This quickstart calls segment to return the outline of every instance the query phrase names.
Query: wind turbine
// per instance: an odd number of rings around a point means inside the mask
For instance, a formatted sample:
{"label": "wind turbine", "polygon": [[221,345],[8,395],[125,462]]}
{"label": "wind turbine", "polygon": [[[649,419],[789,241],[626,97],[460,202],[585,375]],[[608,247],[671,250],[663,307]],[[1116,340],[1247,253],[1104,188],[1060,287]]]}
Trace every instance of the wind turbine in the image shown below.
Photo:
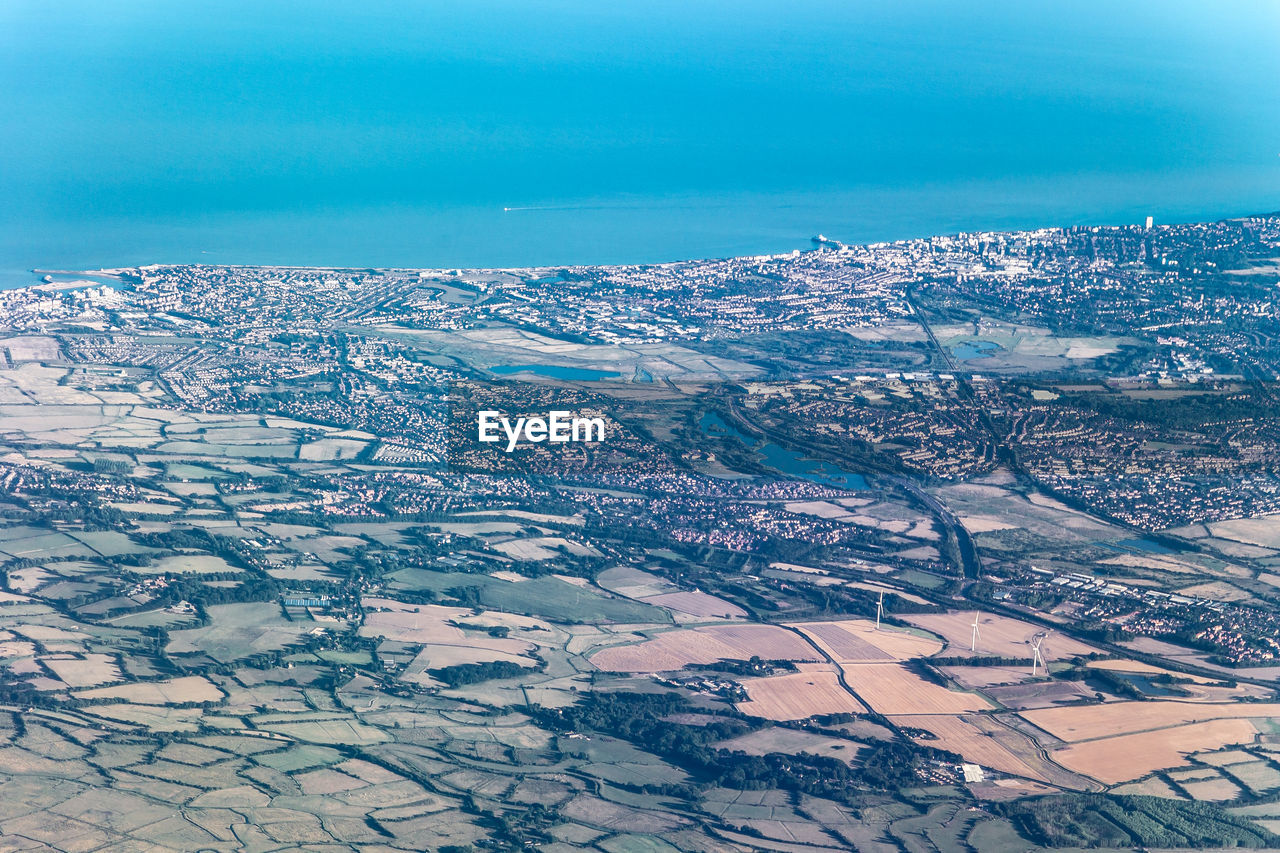
{"label": "wind turbine", "polygon": [[1037,666],[1044,667],[1048,671],[1040,650],[1043,640],[1047,637],[1047,633],[1039,633],[1032,638],[1031,645],[1033,652],[1033,661],[1031,673],[1033,677],[1037,674]]}
{"label": "wind turbine", "polygon": [[880,629],[881,620],[883,612],[883,607],[884,591],[880,591],[877,605],[876,618],[876,631]]}
{"label": "wind turbine", "polygon": [[980,639],[979,622],[980,611],[975,611],[974,619],[972,627],[971,646],[971,652],[976,652],[976,642]]}

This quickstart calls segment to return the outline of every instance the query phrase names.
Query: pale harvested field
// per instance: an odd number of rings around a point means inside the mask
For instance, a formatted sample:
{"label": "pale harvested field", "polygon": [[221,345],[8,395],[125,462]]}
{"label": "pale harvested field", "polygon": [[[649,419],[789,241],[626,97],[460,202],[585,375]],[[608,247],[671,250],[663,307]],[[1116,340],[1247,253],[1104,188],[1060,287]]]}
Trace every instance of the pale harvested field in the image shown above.
{"label": "pale harvested field", "polygon": [[502,620],[491,619],[489,614],[475,616],[470,609],[432,605],[405,604],[386,599],[370,599],[363,601],[368,611],[359,632],[363,636],[385,637],[397,641],[423,645],[420,651],[401,676],[401,680],[428,685],[439,685],[426,671],[461,664],[472,664],[505,661],[528,667],[536,663],[526,656],[535,645],[523,639],[493,637],[482,631],[456,627],[451,621],[485,626],[502,624]]}
{"label": "pale harvested field", "polygon": [[1160,777],[1153,777],[1140,782],[1129,783],[1113,790],[1117,794],[1132,794],[1162,797],[1168,799],[1185,799]]}
{"label": "pale harvested field", "polygon": [[601,587],[615,593],[630,598],[639,599],[678,591],[678,587],[660,576],[638,569],[623,566],[611,568],[599,573],[596,578],[596,583]]}
{"label": "pale harvested field", "polygon": [[940,553],[938,549],[932,546],[922,546],[920,547],[910,548],[894,552],[899,557],[904,559],[919,560],[933,560],[940,559]]}
{"label": "pale harvested field", "polygon": [[554,559],[560,556],[561,549],[578,556],[601,556],[595,549],[581,543],[559,537],[535,537],[537,538],[519,539],[492,543],[493,549],[514,558],[522,560],[545,560]]}
{"label": "pale harvested field", "polygon": [[569,654],[590,657],[600,648],[643,642],[645,638],[639,634],[626,631],[619,632],[603,630],[595,626],[584,625],[567,626],[566,631],[569,636],[564,648]]}
{"label": "pale harvested field", "polygon": [[367,782],[349,775],[327,768],[322,768],[293,776],[294,780],[301,787],[304,794],[312,796],[319,795],[329,795],[366,786]]}
{"label": "pale harvested field", "polygon": [[602,671],[625,672],[657,672],[678,670],[691,663],[704,664],[737,657],[732,648],[707,637],[699,637],[692,631],[674,631],[660,634],[641,643],[606,648],[591,656],[590,662]]}
{"label": "pale harvested field", "polygon": [[1184,764],[1189,753],[1253,741],[1257,730],[1247,719],[1219,719],[1210,721],[1068,745],[1050,752],[1052,759],[1063,766],[1108,784],[1116,784],[1140,778],[1156,770],[1177,767]]}
{"label": "pale harvested field", "polygon": [[45,656],[41,662],[51,670],[69,687],[84,687],[118,681],[122,678],[114,657],[109,655],[93,653],[84,655],[84,659],[56,656]]}
{"label": "pale harvested field", "polygon": [[[1246,703],[1218,704],[1166,701],[1148,702],[1121,702],[1087,706],[1040,709],[1022,712],[1023,718],[1063,741],[1076,742],[1159,729],[1164,729],[1189,723],[1236,718],[1266,718],[1280,716],[1280,703]],[[1217,749],[1224,744],[1201,747],[1199,751]]]}
{"label": "pale harvested field", "polygon": [[1257,761],[1256,757],[1243,750],[1234,749],[1196,755],[1196,759],[1202,763],[1217,767],[1221,767]]}
{"label": "pale harvested field", "polygon": [[161,483],[165,489],[177,495],[184,497],[198,496],[209,497],[218,495],[217,487],[213,482],[167,482]]}
{"label": "pale harvested field", "polygon": [[973,515],[969,516],[961,516],[959,519],[962,525],[972,534],[976,534],[1016,528],[1017,525],[1008,520],[994,517]]}
{"label": "pale harvested field", "polygon": [[[28,567],[19,569],[8,571],[8,582],[10,587],[18,592],[27,593],[33,592],[52,576],[50,572],[40,567]],[[1276,579],[1280,583],[1280,578]]]}
{"label": "pale harvested field", "polygon": [[[840,578],[832,576],[825,572],[818,572],[814,570],[804,570],[806,571],[777,568],[771,570],[784,577],[789,577],[797,579],[804,583],[820,587],[843,585],[847,583]],[[782,564],[774,564],[775,567]]]}
{"label": "pale harvested field", "polygon": [[387,599],[364,599],[366,614],[358,633],[362,636],[383,637],[397,642],[422,643],[449,641],[460,642],[466,638],[463,630],[450,624],[450,620],[466,621],[472,612],[467,608],[413,604],[409,605]]}
{"label": "pale harvested field", "polygon": [[900,664],[892,663],[842,664],[846,680],[855,692],[876,711],[885,715],[955,714],[988,709],[992,705],[978,695],[953,691],[923,679]]}
{"label": "pale harvested field", "polygon": [[908,716],[893,717],[894,723],[900,726],[927,730],[937,736],[938,740],[923,743],[960,754],[968,761],[1013,775],[1035,779],[1039,781],[1050,781],[1026,763],[997,739],[960,716],[936,715]]}
{"label": "pale harvested field", "polygon": [[399,678],[403,681],[432,686],[444,686],[429,675],[428,670],[463,664],[474,664],[505,661],[527,668],[536,666],[536,661],[526,656],[479,647],[426,644],[407,666]]}
{"label": "pale harvested field", "polygon": [[435,669],[462,664],[481,663],[504,660],[527,667],[534,666],[536,662],[528,657],[483,647],[431,644],[427,644],[409,666],[410,670],[415,668],[428,669]]}
{"label": "pale harvested field", "polygon": [[1280,513],[1251,519],[1241,519],[1211,523],[1207,526],[1212,535],[1216,537],[1272,548],[1280,548]]}
{"label": "pale harvested field", "polygon": [[1092,359],[1115,352],[1117,348],[1109,346],[1090,344],[1076,344],[1068,347],[1065,356],[1068,359]]}
{"label": "pale harvested field", "polygon": [[1254,599],[1251,594],[1231,584],[1221,581],[1212,581],[1191,586],[1176,590],[1180,594],[1190,596],[1196,596],[1220,601],[1235,602]]}
{"label": "pale harvested field", "polygon": [[[183,508],[179,505],[165,503],[133,502],[109,502],[108,505],[125,513],[144,514],[152,515],[156,514],[163,515],[171,515],[177,513]],[[148,567],[135,567],[142,570]]]}
{"label": "pale harvested field", "polygon": [[736,619],[746,617],[746,611],[736,605],[706,593],[691,591],[680,591],[639,599],[646,603],[663,607],[696,617]]}
{"label": "pale harvested field", "polygon": [[1082,511],[1069,506],[1055,498],[1040,492],[1032,492],[1027,498],[1029,502],[1037,506],[1058,510],[1066,513],[1083,516],[1095,520],[1093,517]]}
{"label": "pale harvested field", "polygon": [[505,534],[518,535],[522,533],[525,526],[515,522],[503,521],[499,522],[491,521],[481,521],[479,522],[437,522],[429,524],[429,526],[442,532],[480,538],[487,534]]}
{"label": "pale harvested field", "polygon": [[18,658],[30,656],[36,654],[36,648],[33,643],[22,641],[5,641],[0,643],[0,659]]}
{"label": "pale harvested field", "polygon": [[939,670],[962,686],[971,689],[976,689],[1001,685],[1020,683],[1030,677],[1029,669],[1024,667],[981,666],[941,666]]}
{"label": "pale harvested field", "polygon": [[1280,787],[1280,772],[1266,762],[1255,761],[1250,763],[1236,764],[1230,767],[1231,774],[1242,781],[1255,793],[1271,792]]}
{"label": "pale harvested field", "polygon": [[331,461],[341,459],[350,459],[356,457],[366,447],[366,442],[349,439],[328,438],[301,445],[299,449],[299,459],[307,460]]}
{"label": "pale harvested field", "polygon": [[395,641],[419,644],[489,650],[504,655],[518,656],[533,648],[532,644],[524,640],[492,637],[480,632],[465,630],[454,625],[451,621],[467,624],[497,624],[494,620],[475,616],[470,609],[435,605],[406,604],[387,599],[364,599],[367,613],[358,633],[362,636],[383,637]]}
{"label": "pale harvested field", "polygon": [[584,526],[585,520],[582,515],[565,516],[503,508],[493,512],[481,511],[462,512],[455,514],[459,517],[496,514],[538,522],[579,526]]}
{"label": "pale harvested field", "polygon": [[867,620],[854,619],[829,622],[792,623],[792,627],[798,628],[817,641],[838,661],[853,663],[878,660],[897,661],[929,656],[941,650],[942,645],[934,639],[887,627],[876,630],[874,623]]}
{"label": "pale harvested field", "polygon": [[810,637],[816,641],[838,661],[847,662],[880,661],[891,661],[895,659],[883,650],[869,643],[835,623],[814,623],[802,629]]}
{"label": "pale harvested field", "polygon": [[641,643],[602,649],[590,658],[590,662],[601,670],[620,672],[658,672],[678,670],[691,663],[707,664],[726,659],[748,659],[753,656],[769,659],[816,661],[821,657],[803,639],[780,627],[765,625],[743,625],[739,626],[719,626],[663,632]]}
{"label": "pale harvested field", "polygon": [[829,572],[823,569],[782,562],[772,562],[769,567],[776,569],[804,574],[819,575],[828,576]]}
{"label": "pale harvested field", "polygon": [[[1005,657],[1028,658],[1032,656],[1030,641],[1042,628],[1017,620],[981,612],[979,616],[979,637],[974,654],[980,656],[997,655]],[[952,611],[942,614],[916,614],[904,616],[905,621],[944,637],[948,644],[947,653],[967,656],[971,654],[970,649],[975,611]],[[1052,633],[1042,641],[1041,653],[1045,660],[1058,660],[1097,651],[1092,647],[1059,633]]]}
{"label": "pale harvested field", "polygon": [[366,544],[362,539],[356,537],[332,535],[322,535],[305,538],[297,538],[286,541],[285,547],[296,552],[314,554],[316,559],[326,563],[344,560],[351,550],[362,547]]}
{"label": "pale harvested field", "polygon": [[141,574],[184,573],[202,574],[209,573],[236,573],[241,571],[216,555],[198,554],[182,554],[163,558],[143,567],[133,569]]}
{"label": "pale harvested field", "polygon": [[764,755],[772,753],[796,754],[802,752],[818,755],[823,755],[849,762],[855,760],[864,745],[842,738],[837,738],[778,726],[774,726],[716,743],[714,747],[732,752],[743,752],[749,755]]}
{"label": "pale harvested field", "polygon": [[831,519],[846,517],[850,515],[849,510],[842,506],[824,501],[796,501],[785,504],[785,509],[789,512],[814,515],[822,518]]}
{"label": "pale harvested field", "polygon": [[818,670],[763,678],[743,680],[750,700],[737,706],[743,713],[778,721],[803,719],[814,715],[838,713],[865,713],[867,709],[839,685],[835,672]]}
{"label": "pale harvested field", "polygon": [[259,726],[265,730],[277,732],[292,738],[312,743],[361,744],[383,742],[391,738],[380,729],[344,717],[327,720],[308,720],[293,722],[275,722]]}
{"label": "pale harvested field", "polygon": [[1182,787],[1197,801],[1224,802],[1237,799],[1243,793],[1241,787],[1225,777],[1220,777],[1202,781],[1182,783]]}
{"label": "pale harvested field", "polygon": [[754,654],[766,659],[817,660],[817,654],[808,643],[791,632],[772,625],[725,625],[695,629],[698,634],[712,637],[727,644],[738,652],[739,657],[748,658]]}
{"label": "pale harvested field", "polygon": [[1198,683],[1207,683],[1213,680],[1199,676],[1181,674],[1167,669],[1135,660],[1120,659],[1118,660],[1111,660],[1091,661],[1086,664],[1087,667],[1115,671],[1148,674],[1166,674],[1185,679],[1189,679]]}
{"label": "pale harvested field", "polygon": [[52,338],[40,336],[20,336],[6,338],[0,341],[0,348],[4,348],[9,350],[10,359],[15,362],[22,361],[52,361],[58,358],[59,349],[57,341]]}
{"label": "pale harvested field", "polygon": [[283,648],[300,641],[301,636],[310,630],[307,623],[286,621],[280,613],[279,605],[274,602],[245,602],[234,604],[211,605],[205,609],[211,622],[201,627],[171,631],[167,651],[172,654],[203,654],[216,659],[226,661],[256,653]]}
{"label": "pale harvested field", "polygon": [[54,643],[68,642],[77,646],[85,639],[84,635],[71,632],[51,625],[31,624],[16,624],[10,626],[12,631],[29,639],[41,642],[47,647]]}
{"label": "pale harvested field", "polygon": [[83,708],[85,713],[141,726],[147,729],[157,731],[195,731],[199,726],[203,714],[200,708],[181,708],[135,705],[136,704],[110,704]]}
{"label": "pale harvested field", "polygon": [[1216,778],[1218,774],[1216,770],[1210,767],[1196,766],[1172,770],[1167,773],[1168,777],[1174,782],[1179,783]]}
{"label": "pale harvested field", "polygon": [[1202,572],[1203,568],[1183,560],[1164,555],[1146,554],[1123,554],[1099,561],[1105,565],[1115,565],[1136,568],[1152,569],[1174,573],[1193,574]]}
{"label": "pale harvested field", "polygon": [[1260,818],[1252,818],[1251,822],[1255,823],[1270,832],[1280,834],[1280,820]]}
{"label": "pale harvested field", "polygon": [[77,691],[75,697],[85,699],[123,699],[132,703],[147,705],[179,704],[201,702],[216,702],[223,698],[222,691],[202,676],[187,676],[166,681],[144,682],[87,690]]}

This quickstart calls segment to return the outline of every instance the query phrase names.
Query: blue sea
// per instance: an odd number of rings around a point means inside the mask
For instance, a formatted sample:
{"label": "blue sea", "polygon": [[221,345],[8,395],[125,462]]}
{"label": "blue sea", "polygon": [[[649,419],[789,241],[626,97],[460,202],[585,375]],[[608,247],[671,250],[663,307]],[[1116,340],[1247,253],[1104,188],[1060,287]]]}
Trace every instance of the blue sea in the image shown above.
{"label": "blue sea", "polygon": [[1081,0],[1069,3],[813,0],[654,0],[632,3],[556,0],[394,0],[387,2],[247,0],[3,0],[0,4],[0,287],[32,280],[31,268],[80,269],[162,262],[457,267],[660,261],[805,249],[814,233],[858,243],[971,229],[1214,218],[1280,209],[1280,3]]}

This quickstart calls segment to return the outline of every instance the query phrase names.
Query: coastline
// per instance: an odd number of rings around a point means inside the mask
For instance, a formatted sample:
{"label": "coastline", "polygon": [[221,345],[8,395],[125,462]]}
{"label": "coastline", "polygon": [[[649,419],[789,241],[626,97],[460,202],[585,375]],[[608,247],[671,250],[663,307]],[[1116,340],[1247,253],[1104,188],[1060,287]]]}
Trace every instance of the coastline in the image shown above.
{"label": "coastline", "polygon": [[427,269],[497,269],[564,266],[619,266],[778,254],[811,248],[811,236],[820,233],[846,244],[858,245],[963,233],[1029,231],[1044,227],[1113,226],[1142,222],[1149,214],[1162,224],[1213,221],[1280,208],[1280,167],[1270,163],[1167,175],[1140,173],[1041,176],[779,192],[696,193],[649,196],[587,197],[549,209],[503,213],[502,204],[461,203],[307,208],[256,213],[244,210],[103,218],[0,220],[0,290],[32,283],[32,268],[77,270],[131,268],[154,263],[191,264],[227,262],[249,266]]}
{"label": "coastline", "polygon": [[[336,272],[370,271],[380,273],[419,273],[439,275],[506,272],[532,275],[551,270],[611,267],[657,267],[752,258],[782,258],[817,251],[834,252],[863,250],[880,246],[969,237],[1007,237],[1075,228],[1118,229],[1143,227],[1141,222],[1121,223],[1076,223],[1025,228],[979,228],[882,240],[847,242],[831,237],[820,245],[812,238],[801,240],[797,238],[795,247],[783,250],[680,258],[666,260],[611,263],[553,263],[486,266],[420,266],[351,264],[265,263],[221,263],[205,260],[194,262],[153,262],[136,265],[120,265],[81,269],[39,267],[19,272],[0,270],[0,291],[25,289],[68,289],[78,285],[91,286],[103,283],[89,280],[47,282],[40,279],[45,276],[118,278],[133,271],[166,267],[211,267],[231,269],[330,271]],[[1209,218],[1196,218],[1169,222],[1157,221],[1155,227],[1196,225],[1280,216],[1280,210],[1264,213],[1246,213]]]}

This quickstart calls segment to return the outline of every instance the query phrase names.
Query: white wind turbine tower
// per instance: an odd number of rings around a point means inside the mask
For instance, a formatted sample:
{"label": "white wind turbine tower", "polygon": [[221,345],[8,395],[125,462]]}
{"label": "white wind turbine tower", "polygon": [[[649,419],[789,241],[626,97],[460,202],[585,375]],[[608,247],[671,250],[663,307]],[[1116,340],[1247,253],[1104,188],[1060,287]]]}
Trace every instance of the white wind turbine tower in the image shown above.
{"label": "white wind turbine tower", "polygon": [[876,630],[880,630],[880,625],[883,612],[883,606],[884,592],[880,590],[877,607],[876,616]]}
{"label": "white wind turbine tower", "polygon": [[1047,637],[1047,633],[1040,633],[1034,636],[1031,642],[1031,646],[1033,651],[1033,661],[1031,673],[1033,677],[1037,674],[1037,666],[1043,667],[1047,670],[1043,657],[1040,650],[1042,642]]}
{"label": "white wind turbine tower", "polygon": [[976,652],[976,642],[980,639],[979,622],[979,612],[975,611],[974,619],[972,627],[971,646],[971,652]]}

